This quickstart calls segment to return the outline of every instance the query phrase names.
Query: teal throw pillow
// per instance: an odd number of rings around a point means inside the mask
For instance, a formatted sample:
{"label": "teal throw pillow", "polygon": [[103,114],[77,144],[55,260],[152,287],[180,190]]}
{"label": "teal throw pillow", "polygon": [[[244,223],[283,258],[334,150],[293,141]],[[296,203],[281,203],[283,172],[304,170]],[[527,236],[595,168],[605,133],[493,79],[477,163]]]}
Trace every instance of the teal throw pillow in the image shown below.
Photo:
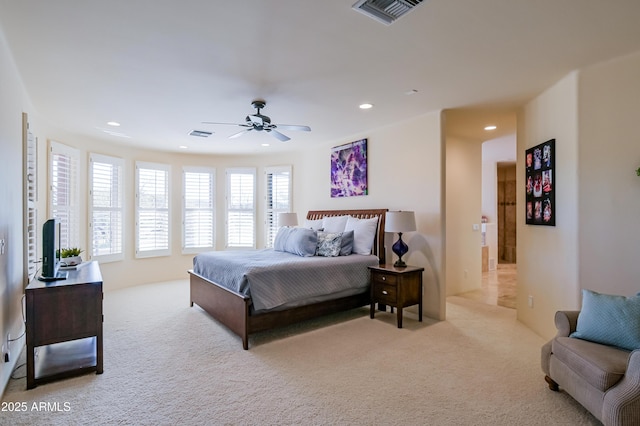
{"label": "teal throw pillow", "polygon": [[628,350],[640,349],[640,295],[629,297],[603,294],[588,290],[583,290],[582,308],[578,317],[576,331],[570,335],[576,338],[614,346]]}

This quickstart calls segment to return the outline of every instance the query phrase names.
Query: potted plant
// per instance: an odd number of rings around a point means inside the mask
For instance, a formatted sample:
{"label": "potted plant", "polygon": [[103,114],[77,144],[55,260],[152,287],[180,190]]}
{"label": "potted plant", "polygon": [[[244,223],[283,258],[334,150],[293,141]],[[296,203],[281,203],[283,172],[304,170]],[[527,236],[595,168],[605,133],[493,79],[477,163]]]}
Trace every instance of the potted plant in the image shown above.
{"label": "potted plant", "polygon": [[82,263],[82,259],[80,255],[83,250],[74,246],[73,248],[62,248],[60,251],[60,257],[62,258],[61,262],[67,266],[74,266]]}

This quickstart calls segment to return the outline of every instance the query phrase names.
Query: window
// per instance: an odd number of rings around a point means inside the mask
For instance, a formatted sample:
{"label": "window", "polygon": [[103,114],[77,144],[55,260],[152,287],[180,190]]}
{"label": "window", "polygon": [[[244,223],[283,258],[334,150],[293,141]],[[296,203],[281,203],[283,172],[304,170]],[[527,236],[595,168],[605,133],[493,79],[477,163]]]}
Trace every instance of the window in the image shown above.
{"label": "window", "polygon": [[88,252],[91,258],[104,262],[120,260],[124,258],[123,248],[124,214],[123,198],[124,184],[124,160],[96,154],[90,154],[89,179],[90,188],[89,193],[89,209],[90,227],[89,248]]}
{"label": "window", "polygon": [[255,248],[255,189],[256,173],[255,169],[229,169],[226,171],[227,187],[226,199],[227,205],[227,221],[226,226],[227,230],[226,247],[236,247]]}
{"label": "window", "polygon": [[78,174],[79,154],[78,150],[50,140],[49,173],[50,195],[49,208],[50,216],[59,220],[60,224],[60,248],[80,247],[79,234],[79,202],[78,198],[79,189]]}
{"label": "window", "polygon": [[291,166],[284,166],[280,167],[267,167],[265,171],[265,177],[266,186],[265,195],[266,201],[265,216],[265,232],[266,230],[265,243],[266,247],[273,247],[273,243],[278,229],[279,229],[278,214],[285,212],[291,212],[292,185],[291,182]]}
{"label": "window", "polygon": [[148,257],[170,255],[169,202],[170,196],[169,192],[170,170],[170,165],[136,162],[136,257]]}
{"label": "window", "polygon": [[183,172],[183,236],[182,253],[193,253],[208,249],[214,249],[215,243],[215,169],[209,168],[202,168],[184,167]]}

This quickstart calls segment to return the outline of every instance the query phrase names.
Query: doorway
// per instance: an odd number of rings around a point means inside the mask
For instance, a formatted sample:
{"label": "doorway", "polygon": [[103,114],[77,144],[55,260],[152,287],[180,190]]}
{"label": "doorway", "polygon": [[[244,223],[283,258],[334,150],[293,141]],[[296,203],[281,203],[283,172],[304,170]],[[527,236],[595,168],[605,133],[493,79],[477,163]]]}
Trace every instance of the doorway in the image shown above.
{"label": "doorway", "polygon": [[516,264],[516,166],[514,162],[503,163],[499,162],[497,165],[497,211],[498,255],[498,264]]}

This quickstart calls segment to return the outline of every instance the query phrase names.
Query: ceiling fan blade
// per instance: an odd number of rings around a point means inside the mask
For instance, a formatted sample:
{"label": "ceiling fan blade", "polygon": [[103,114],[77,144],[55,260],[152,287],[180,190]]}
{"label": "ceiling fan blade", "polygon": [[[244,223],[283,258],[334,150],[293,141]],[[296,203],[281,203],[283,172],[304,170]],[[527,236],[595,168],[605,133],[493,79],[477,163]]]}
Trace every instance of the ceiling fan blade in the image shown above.
{"label": "ceiling fan blade", "polygon": [[239,137],[248,132],[253,130],[253,128],[248,128],[246,129],[241,131],[237,133],[233,134],[230,137],[229,135],[229,139],[235,138]]}
{"label": "ceiling fan blade", "polygon": [[276,123],[275,127],[286,130],[307,131],[311,131],[310,127],[309,126],[297,125],[277,124]]}
{"label": "ceiling fan blade", "polygon": [[211,122],[200,122],[203,124],[221,125],[227,125],[242,126],[246,126],[245,124],[231,123],[212,122]]}
{"label": "ceiling fan blade", "polygon": [[286,141],[290,140],[290,138],[274,129],[267,129],[265,130],[281,141],[285,142]]}

